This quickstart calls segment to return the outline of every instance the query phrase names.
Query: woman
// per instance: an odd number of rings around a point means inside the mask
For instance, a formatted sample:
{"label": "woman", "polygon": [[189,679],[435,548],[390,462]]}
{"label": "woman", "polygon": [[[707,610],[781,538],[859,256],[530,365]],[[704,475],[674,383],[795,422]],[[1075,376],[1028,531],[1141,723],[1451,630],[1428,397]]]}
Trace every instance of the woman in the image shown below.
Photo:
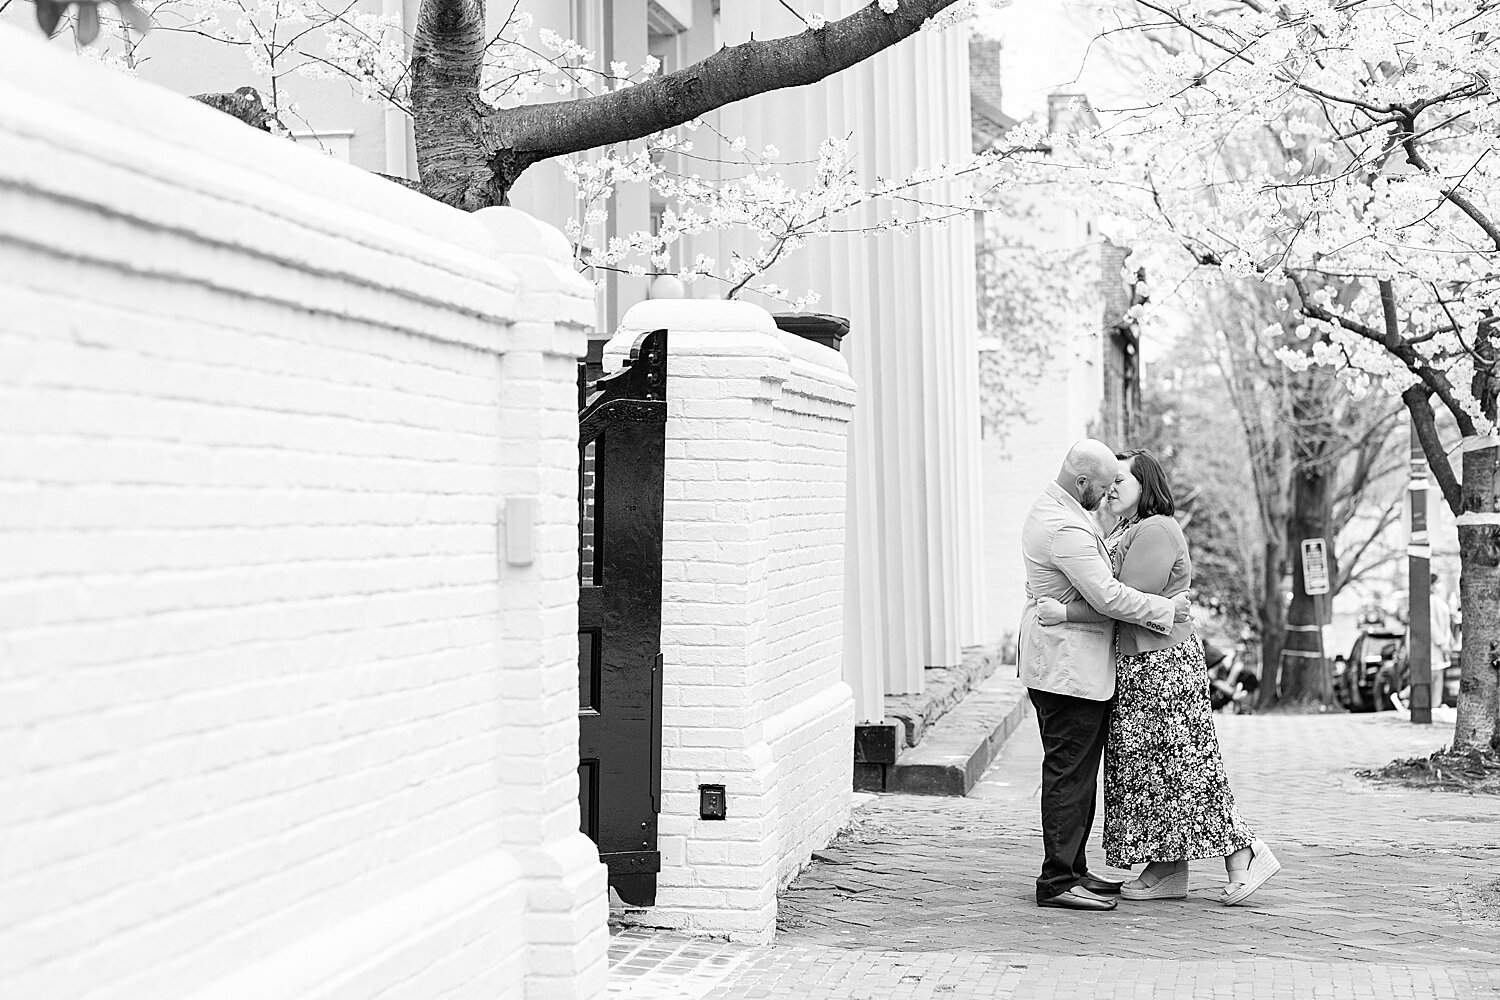
{"label": "woman", "polygon": [[[1122,886],[1121,897],[1136,900],[1187,897],[1189,860],[1224,856],[1229,881],[1219,900],[1227,906],[1242,903],[1281,867],[1264,843],[1256,839],[1235,808],[1212,719],[1203,650],[1190,622],[1177,624],[1168,636],[1122,621],[1116,627],[1117,678],[1116,699],[1106,750],[1104,845],[1107,861],[1118,868],[1148,862],[1138,878]],[[1107,538],[1117,577],[1130,588],[1171,597],[1191,587],[1191,564],[1186,541],[1175,519],[1171,490],[1159,463],[1146,451],[1122,453],[1122,473],[1106,500],[1117,522]],[[1069,621],[1098,621],[1104,618],[1081,600],[1067,605],[1044,598],[1037,609],[1043,626]]]}

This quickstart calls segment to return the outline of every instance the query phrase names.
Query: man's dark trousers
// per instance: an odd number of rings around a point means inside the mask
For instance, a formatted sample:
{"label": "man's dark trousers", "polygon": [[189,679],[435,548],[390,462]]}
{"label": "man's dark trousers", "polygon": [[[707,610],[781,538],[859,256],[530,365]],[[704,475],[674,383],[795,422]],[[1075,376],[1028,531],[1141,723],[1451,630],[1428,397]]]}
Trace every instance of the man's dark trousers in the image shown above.
{"label": "man's dark trousers", "polygon": [[1077,885],[1088,873],[1084,850],[1095,816],[1098,775],[1113,706],[1113,701],[1096,701],[1029,688],[1029,696],[1037,712],[1044,755],[1042,768],[1041,817],[1045,856],[1036,891],[1038,900],[1052,897]]}

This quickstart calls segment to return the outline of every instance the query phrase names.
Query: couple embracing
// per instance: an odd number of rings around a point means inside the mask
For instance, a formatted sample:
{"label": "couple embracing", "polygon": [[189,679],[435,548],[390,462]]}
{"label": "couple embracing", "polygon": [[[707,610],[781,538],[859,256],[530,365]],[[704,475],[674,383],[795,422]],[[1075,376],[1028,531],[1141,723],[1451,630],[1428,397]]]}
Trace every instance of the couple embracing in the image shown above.
{"label": "couple embracing", "polygon": [[[1036,889],[1037,905],[1082,910],[1114,910],[1117,898],[1144,900],[1187,897],[1189,860],[1223,856],[1229,880],[1218,900],[1228,906],[1243,902],[1281,867],[1269,849],[1253,835],[1234,805],[1212,720],[1202,648],[1188,615],[1191,562],[1165,474],[1147,451],[1117,455],[1100,441],[1084,440],[1070,450],[1059,473],[1031,509],[1021,532],[1028,596],[1020,630],[1019,668],[1038,716],[1043,749],[1041,812],[1045,858]],[[1106,762],[1104,845],[1107,862],[1120,868],[1146,863],[1138,878],[1122,884],[1089,872],[1084,851],[1093,824],[1101,756]],[[1105,501],[1114,525],[1102,538],[1092,515]]]}

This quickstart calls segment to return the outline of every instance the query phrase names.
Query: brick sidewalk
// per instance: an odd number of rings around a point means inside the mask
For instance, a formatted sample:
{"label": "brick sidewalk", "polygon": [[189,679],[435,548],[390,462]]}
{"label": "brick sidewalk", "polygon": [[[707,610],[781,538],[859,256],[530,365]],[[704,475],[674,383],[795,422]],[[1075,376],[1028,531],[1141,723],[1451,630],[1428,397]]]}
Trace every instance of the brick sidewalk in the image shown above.
{"label": "brick sidewalk", "polygon": [[1217,962],[1096,957],[1066,958],[1054,955],[848,950],[825,946],[781,945],[747,947],[628,930],[614,941],[609,996],[629,1000],[753,1000],[760,998],[798,998],[838,1000],[1072,1000],[1150,1000],[1154,998],[1225,998],[1309,1000],[1381,1000],[1385,998],[1449,1000],[1494,996],[1500,982],[1471,970],[1429,966],[1271,959]]}
{"label": "brick sidewalk", "polygon": [[[1086,914],[1036,908],[1031,898],[1040,849],[1036,799],[1040,753],[1034,721],[1026,721],[967,800],[881,795],[858,812],[851,828],[782,894],[777,944],[760,949],[631,934],[616,938],[613,995],[644,998],[1073,996],[1378,997],[1500,997],[1500,804],[1492,798],[1371,786],[1352,775],[1354,769],[1431,751],[1451,737],[1451,727],[1413,727],[1384,712],[1365,716],[1250,716],[1219,719],[1226,760],[1242,813],[1279,855],[1286,868],[1243,908],[1223,908],[1213,901],[1223,880],[1222,861],[1195,862],[1189,900],[1123,904],[1114,913]],[[708,978],[679,975],[690,968],[717,970]],[[671,974],[661,949],[675,954]]]}

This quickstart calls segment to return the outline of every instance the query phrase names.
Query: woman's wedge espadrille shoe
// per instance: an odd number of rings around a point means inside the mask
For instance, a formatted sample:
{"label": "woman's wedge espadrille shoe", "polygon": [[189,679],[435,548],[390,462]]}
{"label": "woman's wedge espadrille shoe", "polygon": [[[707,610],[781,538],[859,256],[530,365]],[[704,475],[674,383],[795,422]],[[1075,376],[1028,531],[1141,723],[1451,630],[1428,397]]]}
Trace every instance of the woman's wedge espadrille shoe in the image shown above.
{"label": "woman's wedge espadrille shoe", "polygon": [[1256,839],[1250,847],[1252,857],[1248,868],[1230,870],[1229,881],[1224,890],[1220,901],[1227,906],[1237,905],[1245,900],[1281,869],[1281,865],[1264,842]]}
{"label": "woman's wedge espadrille shoe", "polygon": [[1123,899],[1134,900],[1175,899],[1186,898],[1188,894],[1189,867],[1187,861],[1176,862],[1172,870],[1148,885],[1141,877],[1121,885],[1120,894]]}

